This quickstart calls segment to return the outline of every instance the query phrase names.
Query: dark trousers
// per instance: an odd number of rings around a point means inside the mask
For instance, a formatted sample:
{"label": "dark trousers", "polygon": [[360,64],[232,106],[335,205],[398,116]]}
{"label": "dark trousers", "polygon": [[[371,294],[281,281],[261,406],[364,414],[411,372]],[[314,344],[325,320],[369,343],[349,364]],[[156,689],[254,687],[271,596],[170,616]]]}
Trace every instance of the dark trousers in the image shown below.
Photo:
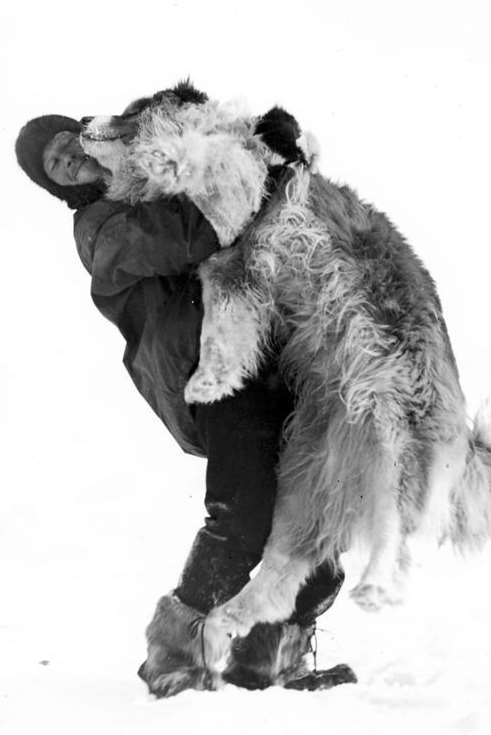
{"label": "dark trousers", "polygon": [[[234,396],[212,404],[196,406],[196,422],[207,452],[206,492],[205,504],[208,515],[195,540],[181,577],[176,593],[184,603],[206,613],[214,606],[224,602],[240,591],[249,579],[249,573],[261,560],[265,543],[270,533],[276,492],[276,469],[283,423],[293,407],[290,394],[269,375],[248,384]],[[332,604],[345,577],[342,571],[332,572],[327,564],[318,569],[298,595],[293,620],[308,624]]]}

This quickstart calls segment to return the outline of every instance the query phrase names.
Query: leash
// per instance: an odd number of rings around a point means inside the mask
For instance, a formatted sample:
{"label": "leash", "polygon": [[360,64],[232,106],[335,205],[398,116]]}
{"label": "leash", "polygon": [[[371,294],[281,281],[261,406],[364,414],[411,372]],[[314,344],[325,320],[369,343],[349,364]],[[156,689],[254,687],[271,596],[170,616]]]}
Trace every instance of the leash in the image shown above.
{"label": "leash", "polygon": [[204,689],[209,690],[213,690],[217,687],[214,684],[214,677],[213,672],[208,668],[206,657],[206,650],[204,632],[204,618],[197,618],[192,621],[190,625],[193,635],[199,635],[200,639],[200,644],[202,663],[204,674],[202,684]]}
{"label": "leash", "polygon": [[203,668],[209,671],[206,660],[204,630],[204,620],[202,617],[198,617],[190,622],[190,627],[193,637],[199,635],[200,639],[201,656],[203,663]]}
{"label": "leash", "polygon": [[209,671],[206,660],[205,648],[204,627],[204,622],[201,622],[200,627],[201,652],[202,657],[203,661],[203,666],[208,673]]}
{"label": "leash", "polygon": [[309,643],[310,647],[310,651],[313,657],[313,667],[314,673],[317,673],[317,656],[318,648],[317,631],[317,627],[314,623],[314,630],[310,639]]}

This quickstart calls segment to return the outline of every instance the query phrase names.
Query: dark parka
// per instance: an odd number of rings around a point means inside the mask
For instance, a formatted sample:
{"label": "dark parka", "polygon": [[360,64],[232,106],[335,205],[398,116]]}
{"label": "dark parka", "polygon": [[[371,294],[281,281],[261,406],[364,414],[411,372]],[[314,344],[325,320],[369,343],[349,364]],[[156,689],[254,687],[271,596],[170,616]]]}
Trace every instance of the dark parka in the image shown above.
{"label": "dark parka", "polygon": [[81,260],[92,277],[91,294],[96,307],[118,327],[126,341],[123,362],[137,388],[176,439],[185,452],[200,456],[205,454],[193,420],[192,409],[183,401],[184,386],[197,364],[202,313],[200,284],[195,274],[197,265],[220,247],[214,230],[196,207],[185,197],[180,195],[134,206],[102,200],[78,210],[74,217],[74,235]]}

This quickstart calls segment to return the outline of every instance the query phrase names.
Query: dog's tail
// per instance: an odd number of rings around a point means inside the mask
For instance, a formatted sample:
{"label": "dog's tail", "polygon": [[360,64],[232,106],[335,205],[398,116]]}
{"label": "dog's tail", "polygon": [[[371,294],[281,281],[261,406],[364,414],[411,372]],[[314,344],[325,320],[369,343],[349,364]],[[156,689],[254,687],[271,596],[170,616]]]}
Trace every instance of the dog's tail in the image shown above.
{"label": "dog's tail", "polygon": [[476,415],[466,463],[462,478],[455,486],[452,495],[452,509],[449,532],[450,539],[454,546],[462,552],[479,550],[491,537],[491,401],[489,397],[481,406]]}

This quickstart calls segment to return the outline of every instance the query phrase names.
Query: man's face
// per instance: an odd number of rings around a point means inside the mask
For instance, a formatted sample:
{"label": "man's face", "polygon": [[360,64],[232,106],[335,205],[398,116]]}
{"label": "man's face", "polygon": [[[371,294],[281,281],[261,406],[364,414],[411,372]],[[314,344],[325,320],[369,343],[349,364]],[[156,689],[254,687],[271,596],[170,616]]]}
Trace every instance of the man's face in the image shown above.
{"label": "man's face", "polygon": [[44,169],[49,178],[58,184],[64,186],[86,184],[95,182],[101,179],[104,170],[95,159],[88,156],[81,147],[78,134],[66,131],[62,131],[55,135],[45,148],[43,154],[43,161]]}

